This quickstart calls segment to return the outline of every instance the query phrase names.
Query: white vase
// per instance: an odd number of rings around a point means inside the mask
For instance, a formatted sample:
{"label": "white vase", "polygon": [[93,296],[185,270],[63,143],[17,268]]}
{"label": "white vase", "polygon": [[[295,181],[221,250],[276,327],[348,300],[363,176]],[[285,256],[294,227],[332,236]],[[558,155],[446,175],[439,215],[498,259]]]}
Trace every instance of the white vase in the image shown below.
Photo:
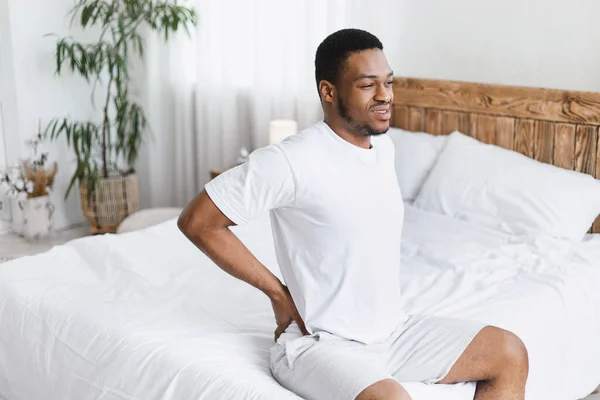
{"label": "white vase", "polygon": [[53,222],[54,206],[48,195],[37,197],[17,201],[19,210],[21,214],[21,230],[20,234],[30,241],[35,241],[50,236],[53,232]]}
{"label": "white vase", "polygon": [[10,198],[9,202],[10,208],[10,231],[15,234],[19,235],[23,235],[23,223],[22,225],[23,217],[23,213],[21,209],[18,204],[19,200],[15,198]]}

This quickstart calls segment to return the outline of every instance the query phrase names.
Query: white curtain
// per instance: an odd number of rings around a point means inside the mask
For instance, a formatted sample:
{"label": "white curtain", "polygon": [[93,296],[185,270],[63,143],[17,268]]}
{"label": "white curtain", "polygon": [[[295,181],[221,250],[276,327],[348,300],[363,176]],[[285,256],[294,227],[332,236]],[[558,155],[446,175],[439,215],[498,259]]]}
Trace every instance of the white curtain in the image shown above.
{"label": "white curtain", "polygon": [[385,4],[366,1],[332,0],[194,0],[185,4],[197,8],[199,23],[191,38],[182,34],[164,44],[162,38],[150,33],[147,39],[143,75],[138,76],[141,100],[149,117],[154,135],[144,148],[138,169],[140,174],[142,207],[182,206],[200,191],[209,178],[210,168],[225,168],[234,165],[242,146],[250,151],[268,144],[268,122],[273,119],[289,118],[297,121],[300,129],[316,122],[322,118],[314,76],[314,54],[319,43],[329,34],[341,28],[361,25],[356,22],[365,6],[377,7],[374,19],[386,16]]}

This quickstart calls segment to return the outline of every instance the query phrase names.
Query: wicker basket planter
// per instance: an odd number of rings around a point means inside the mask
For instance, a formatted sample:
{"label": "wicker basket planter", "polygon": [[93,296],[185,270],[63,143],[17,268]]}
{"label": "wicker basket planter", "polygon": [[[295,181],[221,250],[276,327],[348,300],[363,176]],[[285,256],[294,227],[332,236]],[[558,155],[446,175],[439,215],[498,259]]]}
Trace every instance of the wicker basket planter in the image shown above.
{"label": "wicker basket planter", "polygon": [[110,233],[115,233],[120,223],[129,215],[139,211],[138,179],[135,173],[124,177],[120,177],[103,178],[98,182],[96,188],[91,196],[88,196],[88,190],[87,185],[84,181],[80,187],[80,195],[82,210],[85,217],[90,225],[90,232],[93,234]]}

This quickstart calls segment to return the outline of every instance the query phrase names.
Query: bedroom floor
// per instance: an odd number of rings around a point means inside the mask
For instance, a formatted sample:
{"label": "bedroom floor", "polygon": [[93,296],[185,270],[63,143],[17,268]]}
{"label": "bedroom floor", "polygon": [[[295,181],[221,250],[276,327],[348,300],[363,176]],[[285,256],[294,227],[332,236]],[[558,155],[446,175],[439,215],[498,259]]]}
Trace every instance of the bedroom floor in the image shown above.
{"label": "bedroom floor", "polygon": [[23,238],[13,234],[0,235],[0,263],[22,256],[32,255],[46,251],[56,245],[62,244],[70,240],[88,235],[89,233],[89,227],[86,225],[78,225],[66,229],[55,232],[52,237],[35,242],[28,242]]}

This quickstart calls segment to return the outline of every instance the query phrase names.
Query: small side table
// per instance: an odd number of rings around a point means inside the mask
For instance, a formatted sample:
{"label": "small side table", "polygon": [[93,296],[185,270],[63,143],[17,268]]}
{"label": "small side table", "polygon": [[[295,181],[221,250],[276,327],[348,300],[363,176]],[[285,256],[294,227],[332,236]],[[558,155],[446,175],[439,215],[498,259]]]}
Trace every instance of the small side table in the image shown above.
{"label": "small side table", "polygon": [[215,178],[225,171],[224,169],[212,169],[208,172],[210,172],[210,178],[211,180]]}

